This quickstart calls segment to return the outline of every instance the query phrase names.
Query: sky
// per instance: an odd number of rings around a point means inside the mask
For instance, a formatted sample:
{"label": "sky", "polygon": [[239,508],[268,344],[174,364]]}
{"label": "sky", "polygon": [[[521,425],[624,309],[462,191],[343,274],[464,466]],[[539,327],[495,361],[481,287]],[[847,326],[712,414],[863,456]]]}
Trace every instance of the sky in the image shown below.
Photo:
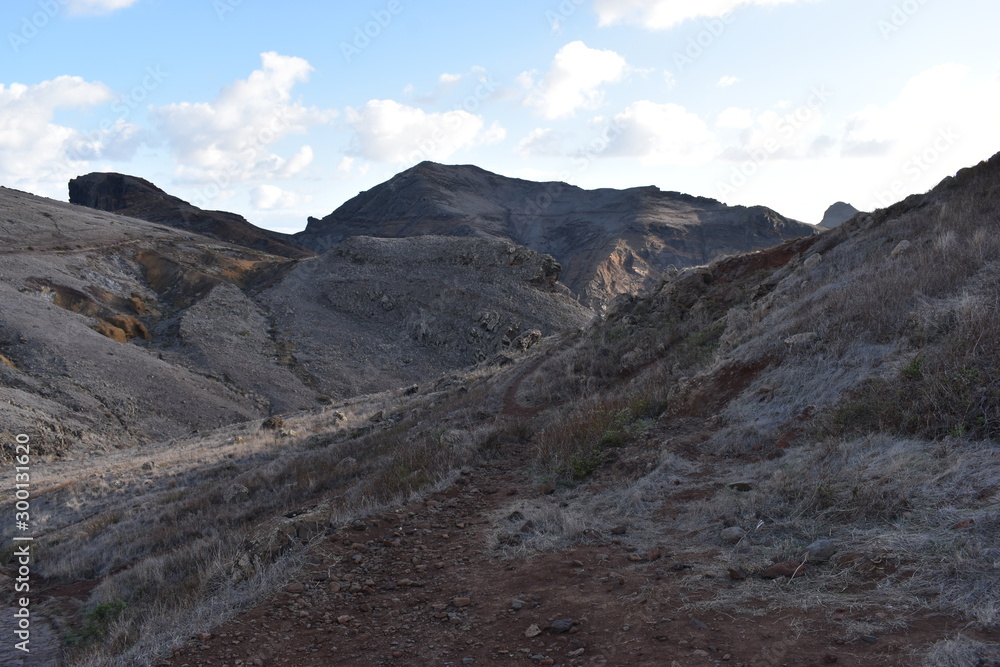
{"label": "sky", "polygon": [[424,160],[475,165],[504,175],[540,181],[563,180],[585,188],[650,186],[718,199],[729,204],[766,205],[791,218],[817,224],[830,203],[844,200],[866,211],[892,204],[1000,151],[1000,2],[989,0],[516,0],[472,2],[453,0],[356,0],[351,3],[310,0],[5,0],[0,24],[0,185],[66,201],[68,179],[96,170],[137,175],[202,208],[235,211],[261,227],[287,232],[303,230],[308,216],[324,217],[353,196]]}

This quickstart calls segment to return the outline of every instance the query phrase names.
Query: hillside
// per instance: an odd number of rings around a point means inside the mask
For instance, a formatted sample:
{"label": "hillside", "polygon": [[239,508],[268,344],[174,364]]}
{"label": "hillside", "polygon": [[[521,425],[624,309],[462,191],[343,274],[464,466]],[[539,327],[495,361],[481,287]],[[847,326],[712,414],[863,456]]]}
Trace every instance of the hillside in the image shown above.
{"label": "hillside", "polygon": [[472,239],[408,239],[391,242],[357,239],[325,257],[295,260],[133,218],[65,204],[5,189],[0,194],[0,393],[3,437],[13,437],[15,427],[48,434],[39,451],[50,454],[76,453],[178,437],[224,425],[329,404],[332,400],[421,382],[502,353],[515,357],[541,336],[584,325],[593,314],[560,292],[557,263],[511,243]]}
{"label": "hillside", "polygon": [[[290,415],[276,429],[258,419],[97,457],[40,463],[38,573],[45,602],[35,622],[63,639],[67,663],[92,665],[345,664],[775,665],[788,664],[987,666],[1000,661],[1000,527],[996,415],[1000,413],[1000,237],[998,233],[999,155],[887,209],[857,216],[835,229],[676,272],[643,295],[619,298],[597,322],[543,338],[527,354],[491,356],[476,367],[454,368],[425,383],[341,399]],[[319,258],[280,264],[254,298],[266,309],[313,284],[300,330],[286,334],[310,355],[329,345],[310,318],[321,303],[372,320],[362,337],[392,325],[407,331],[450,309],[452,271],[478,271],[487,285],[513,267],[514,280],[559,297],[551,260],[497,240],[437,237],[422,239],[354,238]],[[437,268],[424,274],[435,290],[381,286],[378,279],[418,246]],[[478,345],[471,335],[442,352],[464,360]],[[519,297],[510,317],[528,317],[533,302]],[[455,307],[475,320],[482,309],[460,300]],[[417,293],[436,296],[408,306]]]}
{"label": "hillside", "polygon": [[765,207],[729,207],[715,200],[649,188],[586,190],[560,182],[541,183],[499,176],[474,166],[450,166],[424,162],[355,197],[322,220],[311,218],[306,230],[294,236],[295,241],[320,253],[355,235],[396,238],[423,235],[471,236],[509,240],[554,257],[563,267],[562,282],[585,303],[602,309],[618,294],[635,293],[653,287],[666,270],[703,264],[724,255],[772,246],[784,240],[814,234],[815,227],[786,218]]}

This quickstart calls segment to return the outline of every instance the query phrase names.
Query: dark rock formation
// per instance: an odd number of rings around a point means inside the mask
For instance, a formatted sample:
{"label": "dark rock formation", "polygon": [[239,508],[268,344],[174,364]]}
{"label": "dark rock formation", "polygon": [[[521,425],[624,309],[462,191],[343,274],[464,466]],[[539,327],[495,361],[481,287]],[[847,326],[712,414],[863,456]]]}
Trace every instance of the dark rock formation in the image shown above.
{"label": "dark rock formation", "polygon": [[312,252],[294,244],[287,235],[259,228],[237,214],[219,211],[205,211],[163,191],[142,178],[114,173],[91,173],[69,181],[69,197],[71,203],[120,214],[193,232],[276,255],[292,258],[312,257]]}
{"label": "dark rock formation", "polygon": [[819,226],[826,229],[830,229],[838,226],[857,215],[860,211],[850,204],[843,202],[837,202],[829,207],[825,213],[822,221]]}
{"label": "dark rock formation", "polygon": [[554,257],[562,266],[562,282],[586,304],[602,307],[618,294],[638,291],[655,285],[666,269],[704,264],[722,255],[773,246],[784,240],[814,234],[815,227],[792,220],[764,207],[729,207],[715,200],[662,191],[653,186],[623,190],[606,189],[586,190],[560,182],[540,183],[505,177],[471,166],[447,166],[426,161],[353,198],[324,219],[310,218],[306,230],[294,236],[295,242],[322,253],[350,237],[359,235],[390,238],[426,235],[469,236],[509,240]]}

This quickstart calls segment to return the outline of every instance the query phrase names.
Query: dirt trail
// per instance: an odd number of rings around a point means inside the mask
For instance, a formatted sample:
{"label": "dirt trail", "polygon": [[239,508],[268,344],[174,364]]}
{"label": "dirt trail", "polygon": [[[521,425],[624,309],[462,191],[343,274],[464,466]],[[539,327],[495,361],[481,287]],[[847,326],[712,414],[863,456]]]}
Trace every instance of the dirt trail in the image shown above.
{"label": "dirt trail", "polygon": [[285,590],[218,628],[209,628],[159,664],[163,667],[262,665],[391,665],[408,666],[523,663],[541,665],[630,665],[643,666],[833,664],[852,666],[910,664],[908,650],[961,627],[956,621],[940,617],[908,619],[910,629],[880,636],[875,642],[837,643],[838,630],[828,617],[834,610],[764,614],[752,607],[696,616],[680,610],[685,604],[715,595],[711,589],[744,585],[726,578],[711,553],[698,560],[677,560],[668,544],[636,550],[626,534],[595,535],[586,546],[507,562],[496,555],[497,537],[508,542],[531,527],[509,505],[520,500],[539,506],[557,501],[532,485],[523,472],[524,451],[512,451],[506,459],[467,471],[450,488],[402,508],[378,514],[339,530],[311,549],[307,567]]}

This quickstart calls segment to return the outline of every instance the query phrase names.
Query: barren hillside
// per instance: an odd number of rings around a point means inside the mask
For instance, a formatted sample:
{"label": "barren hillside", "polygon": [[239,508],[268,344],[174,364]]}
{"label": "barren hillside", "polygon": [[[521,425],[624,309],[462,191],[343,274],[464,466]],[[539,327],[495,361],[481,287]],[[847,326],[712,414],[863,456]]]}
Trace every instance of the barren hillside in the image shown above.
{"label": "barren hillside", "polygon": [[23,428],[46,434],[40,453],[75,453],[177,437],[246,420],[315,407],[341,398],[420,382],[501,353],[523,353],[539,336],[583,326],[593,314],[565,295],[557,280],[560,267],[550,259],[509,243],[475,239],[409,239],[392,242],[358,239],[324,258],[289,259],[129,217],[56,202],[5,189],[0,192],[0,371],[4,438]]}
{"label": "barren hillside", "polygon": [[[39,569],[47,602],[41,614],[69,664],[256,665],[598,664],[617,665],[995,665],[1000,659],[998,456],[1000,281],[999,155],[891,208],[857,216],[834,230],[680,271],[641,297],[620,298],[600,320],[581,330],[547,336],[524,357],[500,356],[415,386],[346,399],[285,417],[282,424],[254,421],[94,459],[45,463]],[[399,239],[354,239],[322,258],[298,263],[260,293],[260,304],[284,302],[282,290],[317,284],[305,315],[322,303],[371,320],[373,332],[396,319],[413,327],[412,313],[447,312],[446,298],[408,306],[413,294],[378,286],[378,276],[407,257]],[[467,239],[422,239],[424,251],[491,278],[509,252],[493,240],[474,253],[460,251]],[[514,277],[548,290],[551,262],[528,257]],[[329,344],[306,328],[287,335],[303,348]],[[336,299],[345,271],[359,280],[359,292]],[[447,266],[427,278],[447,293]]]}

